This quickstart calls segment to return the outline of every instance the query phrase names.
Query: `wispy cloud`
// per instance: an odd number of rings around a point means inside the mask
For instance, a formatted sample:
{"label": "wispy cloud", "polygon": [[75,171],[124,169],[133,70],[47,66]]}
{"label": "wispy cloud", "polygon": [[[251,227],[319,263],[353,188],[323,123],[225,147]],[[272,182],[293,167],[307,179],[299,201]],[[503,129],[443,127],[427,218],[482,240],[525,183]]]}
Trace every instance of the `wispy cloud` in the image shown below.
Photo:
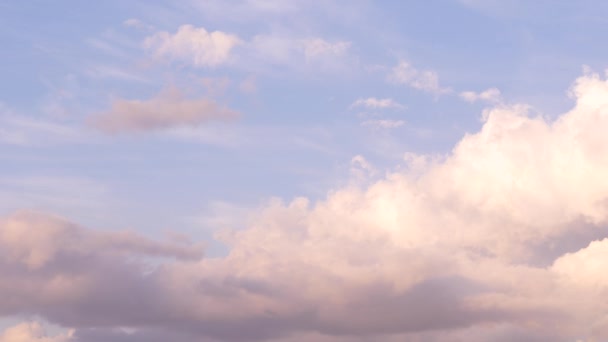
{"label": "wispy cloud", "polygon": [[363,126],[367,126],[376,129],[386,129],[397,128],[402,126],[406,123],[404,122],[406,121],[400,120],[378,119],[380,120],[367,120],[362,122],[361,125]]}
{"label": "wispy cloud", "polygon": [[389,108],[402,109],[406,107],[390,98],[379,98],[371,97],[369,98],[362,98],[358,99],[352,104],[351,104],[350,108],[362,107],[372,109],[385,109]]}
{"label": "wispy cloud", "polygon": [[470,103],[474,103],[478,101],[482,101],[492,103],[499,103],[502,99],[500,90],[496,88],[490,88],[486,90],[478,93],[471,91],[465,91],[460,93],[459,96],[465,101]]}
{"label": "wispy cloud", "polygon": [[437,95],[446,94],[452,92],[451,88],[447,88],[440,85],[438,75],[435,71],[427,70],[420,70],[414,67],[408,62],[402,60],[393,68],[387,77],[388,81],[397,84],[403,84],[413,88]]}

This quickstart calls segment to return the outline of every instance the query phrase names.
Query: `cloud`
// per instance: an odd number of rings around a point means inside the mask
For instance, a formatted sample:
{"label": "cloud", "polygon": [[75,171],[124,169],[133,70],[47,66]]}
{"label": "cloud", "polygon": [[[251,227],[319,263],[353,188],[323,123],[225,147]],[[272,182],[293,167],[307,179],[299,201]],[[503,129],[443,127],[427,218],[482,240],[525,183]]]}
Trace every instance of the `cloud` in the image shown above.
{"label": "cloud", "polygon": [[350,48],[351,44],[350,42],[340,41],[335,43],[331,43],[320,38],[316,38],[312,39],[307,39],[302,42],[305,56],[307,60],[315,59],[321,56],[328,55],[342,55]]}
{"label": "cloud", "polygon": [[[608,305],[603,299],[608,288],[607,278],[601,273],[608,248],[605,227],[608,222],[608,138],[608,82],[590,73],[578,78],[571,91],[577,105],[553,121],[529,115],[526,105],[502,106],[486,110],[481,131],[467,135],[445,156],[407,155],[406,163],[386,172],[380,179],[367,177],[329,192],[326,198],[314,202],[302,197],[289,201],[273,200],[252,215],[242,228],[218,231],[217,238],[230,248],[227,257],[202,259],[195,245],[149,240],[141,236],[116,232],[98,232],[52,216],[24,213],[7,217],[0,224],[0,314],[6,316],[22,314],[38,315],[54,323],[73,329],[75,341],[247,341],[372,341],[548,341],[605,340],[608,336]],[[364,158],[354,157],[353,166],[361,172],[371,169]]]}
{"label": "cloud", "polygon": [[375,129],[384,129],[397,128],[402,126],[406,123],[404,122],[406,121],[400,120],[379,119],[381,120],[367,120],[362,122],[361,125],[363,126],[367,126],[371,127]]}
{"label": "cloud", "polygon": [[211,68],[216,67],[225,63],[230,60],[230,55],[234,47],[242,43],[241,39],[237,36],[219,31],[208,32],[205,28],[201,27],[197,28],[191,25],[184,25],[179,27],[178,31],[174,34],[164,31],[158,32],[144,40],[144,47],[157,57],[191,64],[196,67],[204,67]]}
{"label": "cloud", "polygon": [[392,99],[388,98],[379,99],[374,97],[368,98],[362,98],[358,99],[350,106],[351,108],[362,107],[373,109],[380,109],[391,108],[402,109],[405,107]]}
{"label": "cloud", "polygon": [[491,103],[497,103],[501,101],[501,93],[499,89],[495,88],[490,88],[482,92],[478,93],[471,91],[466,91],[459,94],[461,98],[467,102],[472,103],[479,101],[483,101]]}
{"label": "cloud", "polygon": [[186,98],[178,88],[167,88],[151,99],[145,100],[134,100],[118,99],[114,100],[109,111],[94,115],[89,121],[92,126],[107,133],[122,133],[154,130],[182,126],[194,126],[211,121],[222,121],[236,118],[239,113],[221,106],[212,100],[207,98],[195,99]]}
{"label": "cloud", "polygon": [[308,36],[303,37],[287,35],[269,34],[258,34],[246,41],[235,35],[219,31],[209,32],[203,27],[195,27],[191,25],[182,25],[175,34],[164,31],[158,32],[146,38],[143,43],[144,48],[157,58],[180,62],[196,67],[214,68],[228,63],[238,68],[257,72],[261,68],[287,68],[299,69],[307,65],[313,65],[317,68],[332,69],[337,69],[344,66],[344,60],[351,46],[351,42],[345,41],[329,41],[320,37]]}
{"label": "cloud", "polygon": [[80,143],[89,140],[86,136],[73,125],[65,123],[53,121],[47,119],[15,114],[9,111],[3,112],[0,106],[0,144],[24,146],[44,146],[79,142]]}
{"label": "cloud", "polygon": [[250,75],[239,83],[239,90],[245,94],[251,95],[257,92],[257,87],[256,80],[255,76]]}
{"label": "cloud", "polygon": [[401,61],[393,68],[388,76],[388,81],[397,84],[404,84],[416,89],[431,93],[437,95],[450,93],[451,89],[440,86],[438,76],[435,71],[421,70],[414,68],[411,64],[406,61]]}
{"label": "cloud", "polygon": [[297,37],[273,34],[271,35],[261,34],[253,37],[252,40],[245,45],[242,57],[242,64],[246,67],[258,65],[258,67],[287,68],[298,70],[306,70],[312,66],[316,69],[333,70],[338,70],[345,67],[351,62],[348,58],[348,53],[352,43],[345,41],[330,41],[317,37]]}
{"label": "cloud", "polygon": [[28,323],[22,323],[7,329],[0,335],[0,342],[68,342],[73,340],[73,331],[68,331],[67,333],[58,335],[53,337],[49,337],[44,327],[39,322],[30,322]]}

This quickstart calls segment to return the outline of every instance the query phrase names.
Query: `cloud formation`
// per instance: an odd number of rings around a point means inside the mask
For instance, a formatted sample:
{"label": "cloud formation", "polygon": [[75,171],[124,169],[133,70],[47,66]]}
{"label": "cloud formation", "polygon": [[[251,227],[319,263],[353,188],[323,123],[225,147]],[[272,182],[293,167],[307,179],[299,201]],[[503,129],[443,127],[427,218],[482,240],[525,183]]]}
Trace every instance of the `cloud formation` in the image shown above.
{"label": "cloud formation", "polygon": [[117,99],[113,101],[110,110],[93,116],[89,121],[91,125],[107,133],[119,133],[147,131],[182,126],[194,126],[211,121],[223,121],[236,118],[238,113],[221,105],[210,99],[206,98],[192,99],[185,97],[179,89],[172,87],[164,90],[151,99],[145,100],[135,100]]}
{"label": "cloud formation", "polygon": [[361,98],[356,100],[350,107],[353,108],[358,107],[362,107],[372,109],[378,109],[393,108],[400,109],[404,108],[404,106],[390,98],[380,98],[371,97],[369,98]]}
{"label": "cloud formation", "polygon": [[231,63],[245,69],[258,69],[262,66],[299,67],[305,64],[312,64],[326,68],[336,68],[341,64],[336,61],[344,58],[352,44],[347,41],[329,41],[320,37],[310,36],[301,37],[297,36],[269,34],[257,34],[247,41],[235,35],[219,31],[209,32],[203,27],[195,27],[191,25],[183,25],[174,34],[164,31],[158,32],[146,38],[143,43],[144,48],[158,59],[165,59],[179,62],[196,67],[214,68],[224,64]]}
{"label": "cloud formation", "polygon": [[466,91],[459,94],[461,98],[467,102],[472,103],[479,101],[482,101],[492,103],[497,103],[501,101],[501,93],[499,89],[495,88],[490,88],[486,90],[478,93],[471,91]]}
{"label": "cloud formation", "polygon": [[402,60],[393,68],[388,76],[388,81],[397,84],[403,84],[412,87],[412,88],[438,95],[450,93],[451,89],[440,86],[438,74],[434,71],[426,70],[420,70],[414,67],[408,62]]}
{"label": "cloud formation", "polygon": [[205,28],[201,27],[197,28],[191,25],[182,25],[174,34],[164,31],[159,32],[144,39],[144,47],[153,53],[156,57],[188,63],[196,67],[206,67],[213,68],[225,63],[229,60],[232,49],[243,41],[235,35],[219,31],[208,32]]}
{"label": "cloud formation", "polygon": [[[465,136],[447,156],[407,154],[402,166],[361,186],[361,181],[330,192],[325,199],[315,202],[299,197],[287,203],[276,199],[256,213],[246,228],[218,232],[218,238],[231,249],[224,258],[202,259],[195,245],[155,241],[136,235],[97,232],[55,217],[25,212],[5,218],[0,224],[0,311],[1,315],[36,314],[56,324],[75,329],[70,341],[330,341],[549,341],[604,340],[608,338],[608,304],[603,299],[608,289],[608,278],[600,271],[607,267],[608,182],[604,179],[608,171],[608,83],[593,73],[578,78],[571,92],[576,101],[574,108],[553,121],[529,115],[526,105],[502,106],[485,111],[482,130]],[[353,162],[368,170],[367,161],[358,157]]]}

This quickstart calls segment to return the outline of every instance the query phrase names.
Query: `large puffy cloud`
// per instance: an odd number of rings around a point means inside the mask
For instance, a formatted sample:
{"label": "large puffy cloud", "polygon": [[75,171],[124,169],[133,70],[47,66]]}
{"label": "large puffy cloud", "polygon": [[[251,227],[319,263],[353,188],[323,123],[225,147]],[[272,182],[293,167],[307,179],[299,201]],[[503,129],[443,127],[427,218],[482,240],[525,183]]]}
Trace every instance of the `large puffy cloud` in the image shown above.
{"label": "large puffy cloud", "polygon": [[93,116],[90,121],[93,126],[107,133],[119,133],[155,130],[174,127],[199,125],[208,121],[229,120],[237,117],[238,113],[221,105],[210,99],[206,98],[192,99],[185,97],[179,89],[172,87],[164,90],[151,99],[145,100],[135,100],[117,99],[113,101],[110,110]]}
{"label": "large puffy cloud", "polygon": [[226,258],[200,259],[193,246],[151,241],[139,236],[95,232],[56,218],[28,213],[9,217],[0,226],[0,312],[4,315],[37,314],[55,323],[76,329],[73,338],[77,341],[244,341],[259,340],[298,341],[314,340],[325,341],[551,341],[602,340],[608,338],[608,305],[604,299],[608,291],[608,280],[602,272],[608,248],[606,226],[608,219],[608,138],[608,83],[592,73],[584,75],[572,87],[576,107],[553,121],[529,116],[526,106],[498,107],[485,111],[482,130],[464,137],[448,156],[407,155],[404,166],[362,187],[361,182],[330,192],[326,199],[313,203],[302,197],[288,203],[273,200],[242,229],[221,231],[217,237],[231,248]]}

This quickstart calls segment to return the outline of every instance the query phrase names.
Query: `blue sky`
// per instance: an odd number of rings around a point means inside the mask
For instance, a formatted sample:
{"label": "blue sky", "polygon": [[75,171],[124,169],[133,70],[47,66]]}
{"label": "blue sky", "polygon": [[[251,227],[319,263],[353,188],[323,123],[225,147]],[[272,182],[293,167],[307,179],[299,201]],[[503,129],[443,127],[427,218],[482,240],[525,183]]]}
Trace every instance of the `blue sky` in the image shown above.
{"label": "blue sky", "polygon": [[[404,151],[446,153],[463,134],[478,129],[481,104],[471,105],[458,99],[458,92],[470,90],[479,92],[492,87],[499,88],[506,101],[525,102],[547,115],[554,115],[571,103],[563,96],[573,79],[581,73],[582,64],[602,68],[603,44],[592,43],[604,22],[593,14],[601,3],[546,3],[474,1],[383,2],[381,6],[370,2],[296,3],[216,2],[106,2],[96,5],[79,2],[54,3],[42,1],[23,4],[8,1],[2,5],[2,42],[6,48],[1,57],[3,111],[61,129],[66,128],[71,134],[49,133],[37,138],[34,127],[20,127],[31,140],[18,144],[5,143],[1,146],[6,166],[2,172],[3,179],[44,177],[48,181],[89,181],[129,203],[136,202],[147,215],[126,213],[120,220],[107,222],[107,226],[136,226],[181,225],[180,216],[198,215],[210,202],[223,201],[253,207],[268,197],[321,196],[347,173],[350,159],[359,154],[386,165],[394,165]],[[107,137],[82,127],[87,117],[108,109],[112,98],[146,99],[169,85],[191,87],[193,95],[209,93],[201,84],[204,77],[217,84],[220,101],[242,114],[238,120],[207,129],[209,137],[185,140],[158,136],[153,133]],[[323,66],[299,61],[242,61],[210,68],[191,66],[186,62],[156,61],[142,49],[142,40],[156,31],[174,32],[183,24],[231,33],[248,40],[257,35],[273,35],[288,40],[320,38],[332,42],[349,42],[348,52]],[[403,59],[418,69],[436,72],[442,86],[453,88],[452,94],[438,96],[386,81],[388,71]],[[396,129],[376,130],[361,126],[362,119],[349,106],[359,98],[391,98],[407,108],[381,113],[389,120],[406,122]],[[255,91],[250,94],[239,93],[239,83],[249,79]],[[90,222],[86,215],[68,207],[61,209]],[[144,29],[125,25],[128,19],[137,19]],[[166,208],[177,202],[180,208]],[[149,218],[157,212],[162,217]]]}
{"label": "blue sky", "polygon": [[[607,46],[603,44],[608,4],[600,1],[446,0],[418,1],[279,1],[265,0],[103,1],[36,1],[0,1],[0,77],[0,214],[7,217],[23,211],[54,215],[92,230],[107,232],[129,230],[147,238],[162,239],[168,235],[183,235],[206,245],[206,256],[224,259],[232,249],[214,239],[214,235],[227,229],[237,232],[259,229],[278,207],[307,198],[312,207],[333,203],[334,195],[354,188],[370,192],[403,172],[417,180],[416,157],[440,164],[435,171],[423,167],[421,179],[432,178],[456,164],[461,149],[471,152],[471,165],[489,165],[487,160],[476,161],[466,142],[482,137],[503,110],[518,114],[525,105],[528,119],[541,118],[549,126],[577,106],[590,91],[575,80],[593,79],[606,68]],[[89,328],[42,311],[31,311],[43,320],[67,328]],[[604,224],[597,211],[583,209],[577,215],[590,218],[589,225]],[[423,181],[415,187],[425,198],[436,189]],[[570,225],[573,219],[569,218],[552,226]],[[546,146],[529,137],[528,145]],[[554,146],[560,137],[548,139],[547,146]],[[508,330],[519,323],[503,322]],[[18,313],[4,316],[12,323]],[[444,206],[453,197],[440,197]],[[540,211],[554,206],[542,204]]]}

